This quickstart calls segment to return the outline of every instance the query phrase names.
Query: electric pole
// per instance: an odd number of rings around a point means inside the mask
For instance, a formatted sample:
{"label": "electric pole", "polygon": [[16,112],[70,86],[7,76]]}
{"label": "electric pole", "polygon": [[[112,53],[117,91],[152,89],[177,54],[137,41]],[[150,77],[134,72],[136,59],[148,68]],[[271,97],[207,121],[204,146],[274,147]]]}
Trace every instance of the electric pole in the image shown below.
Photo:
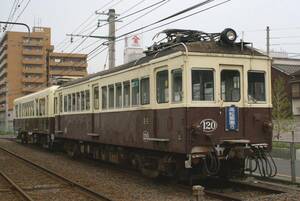
{"label": "electric pole", "polygon": [[[108,13],[102,12],[96,12],[98,11],[94,12],[99,15],[106,15],[108,16],[107,20],[99,20],[99,22],[103,21],[108,22],[109,27],[108,36],[101,36],[89,35],[71,34],[67,34],[67,36],[68,36],[75,37],[73,36],[80,37],[86,37],[102,39],[107,39],[108,41],[109,60],[109,68],[111,68],[115,67],[115,43],[116,39],[115,34],[115,22],[119,22],[120,21],[115,19],[119,16],[119,15],[115,13],[115,9],[109,9]],[[99,23],[98,26],[99,28]]]}
{"label": "electric pole", "polygon": [[268,56],[270,56],[270,29],[268,25],[266,28],[266,51]]}

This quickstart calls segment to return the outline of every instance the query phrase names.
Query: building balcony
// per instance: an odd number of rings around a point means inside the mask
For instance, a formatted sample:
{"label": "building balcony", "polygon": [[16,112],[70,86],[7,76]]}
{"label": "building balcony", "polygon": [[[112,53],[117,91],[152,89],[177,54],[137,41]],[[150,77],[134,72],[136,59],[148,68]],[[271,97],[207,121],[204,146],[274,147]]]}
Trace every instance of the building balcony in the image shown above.
{"label": "building balcony", "polygon": [[40,50],[23,50],[22,53],[24,55],[39,55],[39,56],[44,54],[44,52]]}
{"label": "building balcony", "polygon": [[27,77],[23,77],[22,80],[23,83],[42,83],[46,82],[46,78],[44,77],[33,77],[27,78],[29,77],[25,78]]}
{"label": "building balcony", "polygon": [[0,62],[0,68],[6,64],[7,64],[7,59],[5,57],[1,59]]}
{"label": "building balcony", "polygon": [[0,99],[0,105],[3,104],[7,103],[6,102],[6,96],[1,96]]}
{"label": "building balcony", "polygon": [[23,44],[23,46],[39,46],[39,47],[44,45],[42,41],[24,41]]}
{"label": "building balcony", "polygon": [[7,73],[6,68],[2,68],[2,70],[0,67],[0,80],[1,82],[1,77]]}
{"label": "building balcony", "polygon": [[45,64],[45,61],[41,59],[37,60],[33,59],[23,59],[22,62],[24,64]]}
{"label": "building balcony", "polygon": [[85,62],[70,62],[72,61],[66,62],[56,62],[52,60],[49,65],[50,67],[53,66],[69,67],[81,67],[85,68],[87,67],[87,63]]}
{"label": "building balcony", "polygon": [[7,81],[7,78],[3,78],[5,79],[1,79],[0,82],[0,86],[5,85],[6,85]]}
{"label": "building balcony", "polygon": [[38,74],[42,74],[46,73],[46,69],[45,69],[41,67],[37,67],[35,68],[23,68],[22,71],[24,73],[30,73],[34,74],[34,73]]}
{"label": "building balcony", "polygon": [[49,73],[50,75],[54,75],[55,77],[55,75],[68,76],[85,76],[87,75],[86,71],[78,71],[63,69],[61,70],[50,70]]}
{"label": "building balcony", "polygon": [[36,92],[45,88],[46,87],[40,86],[30,86],[26,87],[28,86],[23,86],[22,88],[22,92],[27,93],[31,93]]}

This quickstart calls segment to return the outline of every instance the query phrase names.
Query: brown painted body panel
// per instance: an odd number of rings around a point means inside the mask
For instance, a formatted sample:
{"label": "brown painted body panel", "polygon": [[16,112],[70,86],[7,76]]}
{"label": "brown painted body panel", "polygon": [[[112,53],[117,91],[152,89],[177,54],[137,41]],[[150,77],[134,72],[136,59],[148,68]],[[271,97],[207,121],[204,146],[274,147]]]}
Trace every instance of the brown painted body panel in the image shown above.
{"label": "brown painted body panel", "polygon": [[43,134],[49,134],[54,133],[55,127],[54,117],[42,117],[40,118],[35,118],[19,119],[15,119],[14,122],[14,126],[15,130],[23,131],[28,132],[38,133]]}
{"label": "brown painted body panel", "polygon": [[[210,133],[215,144],[221,143],[225,140],[250,140],[250,143],[270,143],[272,139],[272,133],[265,131],[263,126],[265,122],[271,122],[271,108],[239,108],[239,131],[225,131],[225,108],[174,108],[170,109],[149,110],[143,110],[86,114],[76,114],[72,115],[56,116],[56,129],[63,131],[62,134],[57,135],[57,137],[87,141],[98,143],[145,149],[158,151],[178,153],[190,153],[193,146],[202,146],[211,145],[211,141],[201,130],[198,132],[193,132],[193,126],[198,125],[204,119],[214,119],[218,124],[217,129]],[[146,140],[143,138],[150,138],[151,140]]]}

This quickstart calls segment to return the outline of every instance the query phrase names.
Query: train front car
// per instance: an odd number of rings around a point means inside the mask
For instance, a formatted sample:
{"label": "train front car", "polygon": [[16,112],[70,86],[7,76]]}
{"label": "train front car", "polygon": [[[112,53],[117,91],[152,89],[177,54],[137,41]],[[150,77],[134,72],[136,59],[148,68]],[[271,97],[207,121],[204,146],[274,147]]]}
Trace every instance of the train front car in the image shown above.
{"label": "train front car", "polygon": [[[191,168],[192,172],[202,175],[223,175],[230,176],[243,174],[246,169],[250,171],[258,171],[264,176],[274,176],[276,173],[276,167],[268,152],[271,148],[272,138],[272,131],[271,110],[272,106],[271,95],[271,62],[270,58],[249,47],[250,43],[235,43],[236,33],[231,29],[225,29],[219,36],[219,40],[215,41],[205,41],[192,43],[186,46],[189,51],[186,72],[187,115],[186,117],[188,138],[187,143],[188,158],[185,162],[185,168]],[[216,37],[216,35],[210,35],[210,37]],[[250,161],[254,161],[251,166]]]}

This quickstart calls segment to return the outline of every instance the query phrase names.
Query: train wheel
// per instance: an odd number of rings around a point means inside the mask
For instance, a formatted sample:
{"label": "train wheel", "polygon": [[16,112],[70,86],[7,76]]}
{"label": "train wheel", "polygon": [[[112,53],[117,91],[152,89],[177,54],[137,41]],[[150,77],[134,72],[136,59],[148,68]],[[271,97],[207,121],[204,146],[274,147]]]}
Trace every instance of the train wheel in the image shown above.
{"label": "train wheel", "polygon": [[64,148],[65,150],[70,157],[75,158],[79,156],[79,147],[76,143],[72,142],[66,142]]}

